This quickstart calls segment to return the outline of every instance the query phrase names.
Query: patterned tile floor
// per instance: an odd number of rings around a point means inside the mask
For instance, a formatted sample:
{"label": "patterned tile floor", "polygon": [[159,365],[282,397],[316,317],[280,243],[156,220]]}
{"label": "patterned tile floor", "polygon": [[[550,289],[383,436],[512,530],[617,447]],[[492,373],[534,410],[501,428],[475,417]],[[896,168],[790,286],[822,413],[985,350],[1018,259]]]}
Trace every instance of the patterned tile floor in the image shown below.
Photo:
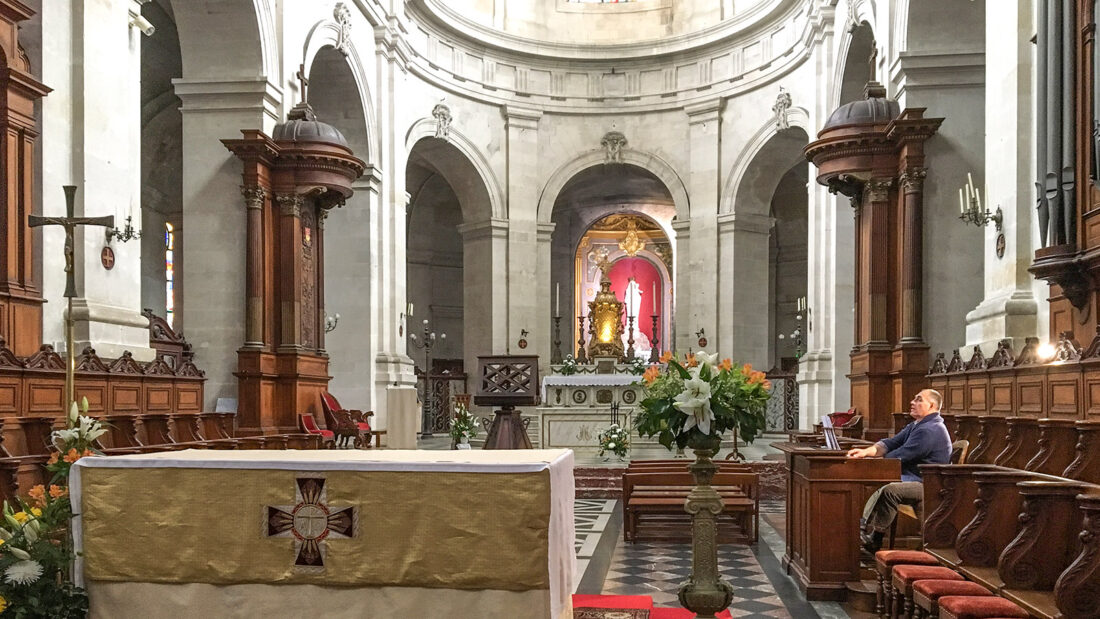
{"label": "patterned tile floor", "polygon": [[580,584],[602,537],[612,519],[617,501],[604,499],[576,499],[574,507],[575,535],[577,558],[577,572],[574,591]]}

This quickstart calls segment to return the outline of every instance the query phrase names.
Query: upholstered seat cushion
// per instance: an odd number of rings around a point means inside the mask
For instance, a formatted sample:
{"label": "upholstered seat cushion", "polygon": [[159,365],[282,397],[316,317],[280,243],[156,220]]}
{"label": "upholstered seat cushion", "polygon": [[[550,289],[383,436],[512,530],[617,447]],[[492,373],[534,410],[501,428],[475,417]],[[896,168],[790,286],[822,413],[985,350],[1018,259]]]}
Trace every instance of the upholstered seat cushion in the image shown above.
{"label": "upholstered seat cushion", "polygon": [[1026,619],[1030,616],[1026,611],[1011,601],[995,596],[943,596],[938,601],[941,619],[986,619],[999,618]]}
{"label": "upholstered seat cushion", "polygon": [[932,611],[938,599],[947,596],[993,596],[990,592],[982,586],[974,582],[962,580],[918,580],[913,583],[912,592],[914,605],[926,611]]}
{"label": "upholstered seat cushion", "polygon": [[922,580],[964,580],[962,576],[949,568],[937,566],[911,565],[898,565],[893,568],[892,585],[900,592],[904,592],[905,597],[910,597],[912,590],[913,583]]}
{"label": "upholstered seat cushion", "polygon": [[938,560],[932,555],[926,552],[921,551],[903,550],[881,550],[875,553],[875,560],[877,565],[883,567],[888,567],[901,564],[924,565],[929,565],[934,566],[939,565]]}

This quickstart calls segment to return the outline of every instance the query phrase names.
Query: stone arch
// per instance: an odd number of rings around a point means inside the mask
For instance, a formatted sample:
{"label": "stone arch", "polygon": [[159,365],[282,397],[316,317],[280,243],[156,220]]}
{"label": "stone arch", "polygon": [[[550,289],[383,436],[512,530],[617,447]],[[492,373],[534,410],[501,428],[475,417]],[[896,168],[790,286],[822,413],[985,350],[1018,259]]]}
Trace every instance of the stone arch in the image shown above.
{"label": "stone arch", "polygon": [[[738,194],[742,189],[744,179],[757,158],[773,139],[781,135],[774,121],[770,120],[758,130],[741,151],[728,176],[721,203],[720,214],[725,214],[733,212]],[[798,130],[807,138],[803,145],[807,144],[810,131],[809,113],[805,108],[791,107],[788,119],[792,128],[782,131],[783,136],[791,135]],[[792,161],[779,172],[776,178],[776,184],[779,178],[797,161]]]}
{"label": "stone arch", "polygon": [[[621,163],[635,165],[651,173],[661,181],[672,196],[676,209],[676,218],[684,222],[690,218],[690,200],[683,180],[673,167],[656,155],[628,148],[621,149],[622,159]],[[538,223],[551,223],[551,218],[557,198],[568,181],[584,170],[605,163],[605,152],[601,150],[594,150],[580,155],[561,166],[551,175],[540,196],[538,207]]]}
{"label": "stone arch", "polygon": [[[406,134],[405,153],[411,154],[415,146],[423,140],[431,140],[440,147],[451,150],[458,157],[447,157],[442,161],[431,161],[454,189],[461,203],[465,222],[476,222],[491,219],[507,219],[507,207],[501,186],[488,161],[480,151],[463,133],[451,125],[447,139],[436,138],[436,120],[423,117],[414,123]],[[462,178],[479,178],[480,183],[463,182]]]}
{"label": "stone arch", "polygon": [[808,166],[809,162],[804,159],[803,150],[809,141],[805,117],[801,124],[792,123],[792,129],[776,131],[774,125],[766,126],[756,135],[745,150],[743,157],[737,162],[727,184],[722,205],[722,213],[768,215],[766,208],[782,178],[789,170],[800,162]]}
{"label": "stone arch", "polygon": [[[829,109],[833,110],[843,104],[856,99],[851,94],[854,88],[861,91],[870,73],[867,64],[871,49],[878,37],[875,28],[874,14],[869,8],[857,13],[858,17],[853,16],[845,30],[837,56],[841,60],[836,63]],[[860,7],[867,7],[864,2]],[[856,84],[858,88],[851,85]]]}
{"label": "stone arch", "polygon": [[189,0],[173,0],[172,5],[180,41],[184,79],[209,78],[254,80],[263,76],[273,80],[280,74],[278,60],[278,39],[276,35],[274,0],[206,0],[200,3]]}
{"label": "stone arch", "polygon": [[[379,161],[379,134],[376,129],[374,108],[366,68],[352,39],[344,42],[346,52],[341,52],[344,56],[356,84],[359,102],[363,113],[366,133],[368,138],[366,142],[367,151],[355,154],[371,165]],[[311,68],[318,54],[325,48],[337,49],[340,29],[338,25],[330,20],[322,20],[315,24],[306,37],[303,50],[303,63],[307,68]]]}

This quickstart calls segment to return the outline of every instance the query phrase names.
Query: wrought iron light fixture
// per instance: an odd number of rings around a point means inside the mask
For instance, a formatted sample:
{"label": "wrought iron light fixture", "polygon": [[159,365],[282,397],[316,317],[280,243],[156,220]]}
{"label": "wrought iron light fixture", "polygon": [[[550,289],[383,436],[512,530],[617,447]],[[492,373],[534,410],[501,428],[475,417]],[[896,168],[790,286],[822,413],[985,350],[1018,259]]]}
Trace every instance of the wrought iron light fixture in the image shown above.
{"label": "wrought iron light fixture", "polygon": [[134,228],[132,224],[132,216],[127,216],[124,228],[121,230],[112,226],[106,229],[106,239],[109,244],[113,238],[123,243],[136,239],[140,239],[142,235],[141,231]]}
{"label": "wrought iron light fixture", "polygon": [[1002,209],[998,207],[995,212],[991,212],[982,206],[980,194],[974,184],[971,176],[968,172],[968,183],[959,190],[960,214],[959,218],[966,223],[982,227],[986,225],[991,221],[995,223],[995,227],[998,232],[1002,231],[1003,215]]}

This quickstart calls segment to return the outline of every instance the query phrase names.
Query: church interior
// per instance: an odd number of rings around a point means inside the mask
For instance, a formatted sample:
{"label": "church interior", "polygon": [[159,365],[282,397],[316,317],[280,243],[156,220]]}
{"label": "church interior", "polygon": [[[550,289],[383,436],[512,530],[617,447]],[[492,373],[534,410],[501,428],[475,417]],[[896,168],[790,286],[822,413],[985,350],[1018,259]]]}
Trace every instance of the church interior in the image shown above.
{"label": "church interior", "polygon": [[699,617],[1100,619],[1100,1],[1085,0],[0,0],[0,615],[59,618],[280,617],[663,619]]}

